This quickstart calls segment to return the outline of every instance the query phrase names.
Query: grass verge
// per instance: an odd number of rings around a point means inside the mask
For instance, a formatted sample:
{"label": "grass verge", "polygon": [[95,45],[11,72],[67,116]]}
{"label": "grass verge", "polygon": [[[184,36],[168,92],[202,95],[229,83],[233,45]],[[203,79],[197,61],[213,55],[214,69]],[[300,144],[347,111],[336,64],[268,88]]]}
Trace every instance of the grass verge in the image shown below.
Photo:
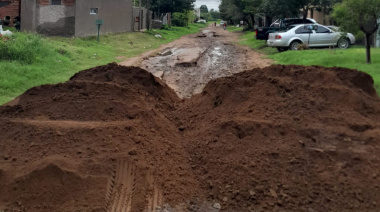
{"label": "grass verge", "polygon": [[[9,39],[0,39],[0,105],[6,103],[27,90],[32,87],[44,84],[53,84],[66,81],[74,74],[82,70],[112,62],[119,62],[149,50],[156,49],[161,45],[172,41],[179,38],[184,35],[199,32],[200,29],[206,27],[206,24],[189,24],[189,27],[172,27],[166,30],[154,30],[142,32],[111,34],[102,35],[98,44],[95,37],[78,38],[44,37],[34,34],[15,32],[13,37]],[[158,33],[163,38],[155,38]]]}
{"label": "grass verge", "polygon": [[310,66],[311,65],[317,65],[327,67],[342,67],[359,70],[367,73],[373,77],[374,81],[374,86],[380,96],[380,72],[377,70],[380,70],[380,49],[376,48],[372,48],[371,51],[372,64],[366,64],[366,55],[364,46],[355,45],[350,47],[349,49],[327,49],[329,48],[312,49],[300,51],[294,51],[278,52],[276,48],[271,48],[266,45],[265,41],[257,40],[254,37],[254,32],[245,32],[240,36],[240,40],[239,44],[250,47],[255,50],[266,55],[269,58],[274,60],[278,64],[290,65],[289,64]]}
{"label": "grass verge", "polygon": [[300,51],[288,51],[271,55],[268,57],[276,61],[280,64],[289,64],[304,65],[308,66],[312,65],[316,65],[328,67],[334,67],[334,66],[360,70],[369,74],[373,77],[375,83],[374,85],[376,89],[378,94],[380,94],[380,49],[376,48],[371,49],[372,64],[366,64],[366,55],[365,48],[361,46],[355,46],[348,49],[343,50],[339,49],[329,50],[331,49],[315,49]]}

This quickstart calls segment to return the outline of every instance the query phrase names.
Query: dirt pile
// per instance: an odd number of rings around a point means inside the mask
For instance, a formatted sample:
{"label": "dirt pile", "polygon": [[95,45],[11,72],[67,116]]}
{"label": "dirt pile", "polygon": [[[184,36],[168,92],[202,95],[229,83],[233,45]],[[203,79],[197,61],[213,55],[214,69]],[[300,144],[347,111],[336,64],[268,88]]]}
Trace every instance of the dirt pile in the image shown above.
{"label": "dirt pile", "polygon": [[[151,209],[164,203],[161,196],[165,195],[165,201],[184,202],[186,198],[194,196],[198,188],[187,161],[187,154],[180,142],[181,138],[175,125],[165,115],[175,109],[180,100],[175,93],[151,74],[140,69],[109,64],[109,65],[84,71],[76,75],[66,83],[54,85],[45,85],[31,89],[20,96],[16,105],[1,107],[0,134],[0,170],[0,209],[9,208],[31,211],[102,211],[106,210],[119,211],[128,210],[141,211],[149,205]],[[177,184],[191,188],[184,191]],[[129,202],[125,203],[126,198]]]}
{"label": "dirt pile", "polygon": [[174,92],[157,78],[141,69],[110,64],[77,73],[67,83],[32,88],[22,95],[14,105],[0,107],[0,208],[35,211],[159,211],[165,208],[170,211],[219,211],[219,205],[222,211],[375,211],[380,209],[379,157],[380,145],[380,100],[376,95],[371,77],[361,72],[339,68],[306,67],[298,66],[273,66],[262,69],[255,69],[212,81],[208,83],[202,93],[181,101]]}
{"label": "dirt pile", "polygon": [[221,202],[223,208],[239,211],[244,208],[259,211],[375,211],[380,209],[379,151],[380,137],[380,102],[373,87],[372,78],[366,74],[349,69],[293,66],[282,66],[278,65],[262,69],[256,69],[213,81],[209,83],[201,94],[194,96],[181,107],[176,113],[186,129],[183,136],[187,141],[191,159],[191,165],[199,182],[206,191],[210,200]]}

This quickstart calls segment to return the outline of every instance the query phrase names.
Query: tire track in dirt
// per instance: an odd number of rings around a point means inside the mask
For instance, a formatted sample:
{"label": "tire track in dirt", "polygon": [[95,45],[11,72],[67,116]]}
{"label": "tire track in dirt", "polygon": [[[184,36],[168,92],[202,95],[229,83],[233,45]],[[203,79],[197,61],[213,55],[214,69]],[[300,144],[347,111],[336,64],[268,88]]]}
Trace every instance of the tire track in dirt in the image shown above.
{"label": "tire track in dirt", "polygon": [[[116,165],[115,165],[108,182],[105,205],[104,210],[108,212],[128,212],[140,210],[142,206],[145,210],[143,211],[154,211],[158,208],[163,204],[163,195],[161,191],[155,183],[153,173],[149,170],[145,175],[143,170],[138,170],[137,166],[132,162],[128,160],[123,159],[118,161]],[[143,202],[143,206],[139,205],[135,202],[137,197],[135,195],[137,191],[146,198]]]}
{"label": "tire track in dirt", "polygon": [[117,164],[113,172],[109,181],[108,186],[106,197],[106,203],[105,210],[108,212],[130,212],[132,207],[132,201],[135,189],[136,183],[135,185],[135,180],[136,168],[130,161],[120,160]]}

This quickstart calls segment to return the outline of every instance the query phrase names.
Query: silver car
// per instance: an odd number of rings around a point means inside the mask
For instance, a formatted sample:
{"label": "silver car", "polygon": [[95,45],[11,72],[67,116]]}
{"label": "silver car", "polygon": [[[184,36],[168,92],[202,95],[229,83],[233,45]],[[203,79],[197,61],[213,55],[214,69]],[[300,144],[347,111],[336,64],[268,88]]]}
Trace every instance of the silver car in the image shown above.
{"label": "silver car", "polygon": [[312,47],[337,46],[342,49],[346,49],[351,45],[355,44],[355,37],[350,33],[345,33],[333,30],[325,26],[317,24],[303,24],[299,25],[290,25],[287,29],[273,33],[270,33],[267,41],[267,45],[271,47],[276,47],[279,51],[292,50],[297,50],[300,44],[305,44]]}

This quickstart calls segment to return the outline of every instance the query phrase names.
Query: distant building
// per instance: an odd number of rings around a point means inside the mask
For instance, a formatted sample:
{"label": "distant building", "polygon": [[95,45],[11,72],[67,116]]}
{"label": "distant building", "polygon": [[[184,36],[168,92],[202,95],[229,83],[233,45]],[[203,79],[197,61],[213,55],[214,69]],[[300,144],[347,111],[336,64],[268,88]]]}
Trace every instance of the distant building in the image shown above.
{"label": "distant building", "polygon": [[317,10],[314,8],[310,8],[309,12],[308,10],[308,14],[307,18],[315,19],[314,20],[318,23],[324,25],[334,25],[334,23],[331,19],[330,15],[328,15],[322,12]]}
{"label": "distant building", "polygon": [[20,0],[0,0],[0,20],[3,25],[6,25],[13,26],[15,18],[19,16],[20,16]]}
{"label": "distant building", "polygon": [[201,8],[195,8],[194,11],[195,14],[198,19],[200,19],[201,14],[200,9]]}
{"label": "distant building", "polygon": [[152,13],[145,8],[143,7],[133,7],[133,23],[134,21],[132,28],[133,31],[137,31],[147,29],[147,22],[148,16],[152,16]]}
{"label": "distant building", "polygon": [[21,31],[32,31],[51,36],[68,36],[83,37],[97,34],[97,29],[96,20],[102,20],[103,24],[100,29],[100,34],[108,33],[127,32],[133,29],[132,25],[133,11],[131,0],[21,0]]}

